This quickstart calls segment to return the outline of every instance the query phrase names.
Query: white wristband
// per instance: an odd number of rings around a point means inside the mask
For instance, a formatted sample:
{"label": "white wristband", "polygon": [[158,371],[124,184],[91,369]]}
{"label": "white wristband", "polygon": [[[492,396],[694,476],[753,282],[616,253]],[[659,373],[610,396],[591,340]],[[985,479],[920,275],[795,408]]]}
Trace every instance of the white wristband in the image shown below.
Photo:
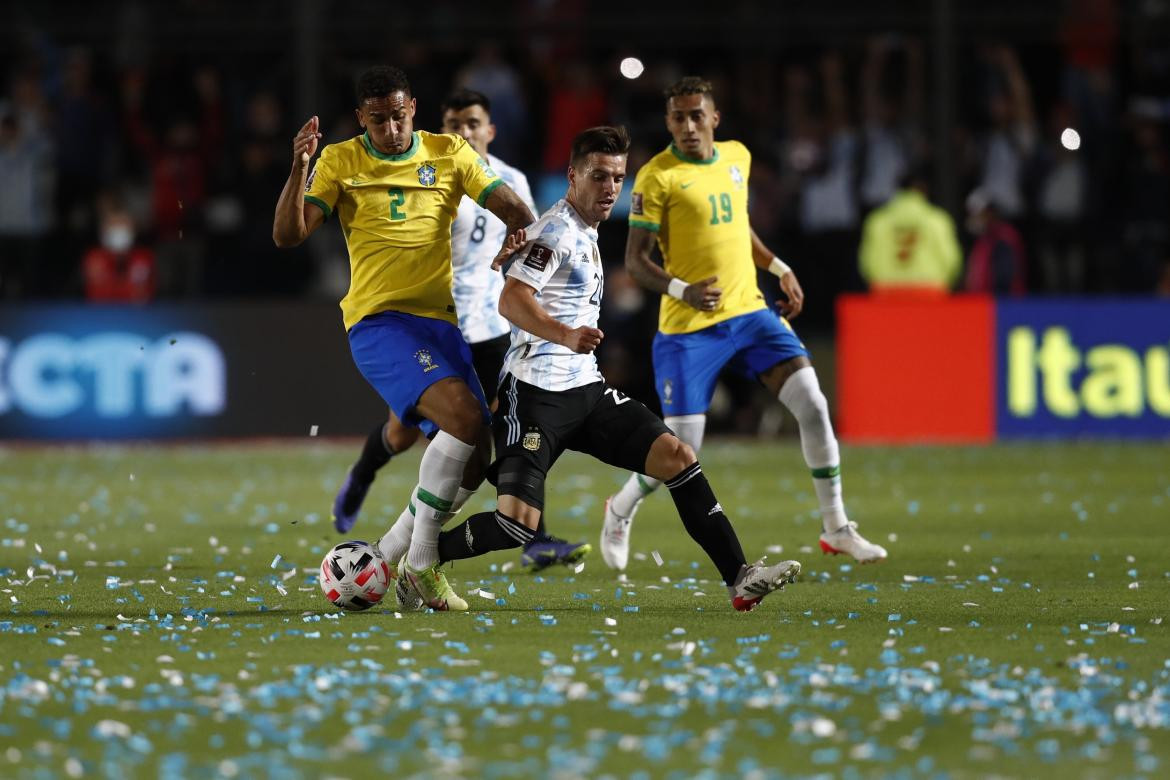
{"label": "white wristband", "polygon": [[777,277],[782,277],[787,273],[791,272],[791,268],[785,263],[777,257],[774,256],[769,267],[769,271]]}
{"label": "white wristband", "polygon": [[683,280],[676,277],[671,279],[668,286],[667,293],[670,296],[679,300],[683,300],[685,291],[689,285]]}

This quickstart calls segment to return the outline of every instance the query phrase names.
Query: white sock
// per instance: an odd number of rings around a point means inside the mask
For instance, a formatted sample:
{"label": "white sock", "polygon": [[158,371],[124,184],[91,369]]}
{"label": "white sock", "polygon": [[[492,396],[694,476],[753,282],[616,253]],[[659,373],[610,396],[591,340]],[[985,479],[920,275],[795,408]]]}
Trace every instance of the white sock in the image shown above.
{"label": "white sock", "polygon": [[[644,475],[633,473],[611,500],[611,509],[621,517],[632,517],[643,499],[655,491],[662,483],[660,481]],[[697,453],[700,449],[705,428],[705,414],[664,417],[664,422],[680,440],[687,444]]]}
{"label": "white sock", "polygon": [[826,398],[820,388],[814,369],[809,365],[793,373],[782,385],[778,398],[792,413],[798,422],[803,456],[812,473],[815,491],[818,498],[824,531],[831,532],[838,530],[848,522],[843,503],[840,473],[839,447],[833,431]]}
{"label": "white sock", "polygon": [[415,496],[415,521],[407,558],[408,565],[416,571],[429,568],[438,562],[437,539],[443,523],[452,516],[452,507],[457,496],[466,464],[475,450],[475,446],[463,442],[441,430],[426,448],[420,466],[419,483]]}
{"label": "white sock", "polygon": [[461,486],[458,489],[456,496],[452,503],[451,510],[452,515],[457,514],[475,492],[474,490],[469,490]]}
{"label": "white sock", "polygon": [[416,489],[412,491],[411,496],[399,517],[391,527],[381,538],[378,543],[379,549],[386,561],[392,565],[396,566],[409,549],[414,526],[415,514]]}

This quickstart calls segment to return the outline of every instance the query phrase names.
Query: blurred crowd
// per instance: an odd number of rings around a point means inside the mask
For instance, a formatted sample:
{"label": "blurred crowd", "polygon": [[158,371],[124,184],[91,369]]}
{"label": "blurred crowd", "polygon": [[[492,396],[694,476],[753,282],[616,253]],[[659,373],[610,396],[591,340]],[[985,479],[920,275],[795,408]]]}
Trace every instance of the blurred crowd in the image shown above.
{"label": "blurred crowd", "polygon": [[[620,77],[615,52],[581,46],[522,44],[520,40],[438,47],[415,41],[396,48],[392,62],[406,69],[420,103],[416,127],[438,130],[438,103],[452,87],[469,86],[490,96],[498,134],[491,151],[527,172],[541,208],[562,194],[568,142],[584,126],[624,122],[634,135],[631,171],[667,144],[661,88],[683,74],[698,73],[715,82],[723,121],[716,138],[739,138],[752,149],[751,210],[755,230],[796,269],[812,302],[883,283],[881,253],[904,265],[908,246],[927,239],[881,231],[884,208],[928,216],[942,248],[919,254],[951,258],[929,273],[938,289],[1018,294],[1170,294],[1170,47],[1165,36],[1134,34],[1112,0],[1066,2],[1047,39],[1012,43],[962,40],[956,52],[955,124],[945,133],[932,132],[933,49],[920,33],[855,36],[840,45],[788,46],[728,58],[724,51],[697,51],[692,58],[646,56],[646,72],[635,81]],[[178,300],[268,296],[341,297],[349,280],[343,245],[337,231],[325,231],[297,251],[276,250],[270,237],[272,209],[290,168],[290,139],[306,117],[293,114],[299,93],[287,62],[260,67],[250,59],[158,52],[147,58],[72,44],[59,35],[28,29],[8,34],[0,97],[0,299]],[[350,81],[377,53],[330,62],[315,107],[328,143],[357,134]],[[654,306],[620,271],[625,228],[617,221],[601,233],[611,270],[607,298],[618,327],[635,318],[653,328]],[[831,325],[832,306],[812,303],[804,317],[813,327]],[[936,193],[941,160],[948,162],[953,204]]]}

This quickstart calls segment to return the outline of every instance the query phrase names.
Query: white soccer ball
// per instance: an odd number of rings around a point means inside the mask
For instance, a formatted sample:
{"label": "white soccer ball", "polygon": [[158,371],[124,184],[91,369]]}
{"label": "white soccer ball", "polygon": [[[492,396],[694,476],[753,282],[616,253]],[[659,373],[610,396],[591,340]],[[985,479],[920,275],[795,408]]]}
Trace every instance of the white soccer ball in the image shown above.
{"label": "white soccer ball", "polygon": [[319,575],[319,584],[327,599],[336,606],[344,610],[357,611],[368,609],[381,601],[391,584],[390,569],[377,547],[362,541],[346,541],[337,545],[326,554],[321,564]]}

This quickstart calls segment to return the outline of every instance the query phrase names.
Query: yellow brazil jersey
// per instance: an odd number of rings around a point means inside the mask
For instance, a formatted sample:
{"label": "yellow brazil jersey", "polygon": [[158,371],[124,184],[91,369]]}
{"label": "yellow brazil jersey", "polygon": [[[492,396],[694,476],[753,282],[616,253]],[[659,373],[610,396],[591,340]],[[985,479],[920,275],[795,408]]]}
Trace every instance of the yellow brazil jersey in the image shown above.
{"label": "yellow brazil jersey", "polygon": [[324,148],[307,183],[305,201],[319,206],[329,218],[336,211],[349,250],[351,277],[349,289],[341,304],[346,330],[368,315],[390,310],[458,323],[451,291],[451,226],[464,193],[482,206],[491,192],[503,182],[491,167],[459,136],[415,131],[410,148],[400,155],[386,155],[374,148],[366,134]]}
{"label": "yellow brazil jersey", "polygon": [[713,158],[699,161],[686,156],[672,144],[638,170],[632,195],[630,225],[656,232],[666,272],[691,284],[715,275],[722,294],[720,306],[712,312],[701,311],[664,294],[659,317],[659,331],[668,334],[689,333],[767,306],[758,286],[752,254],[748,209],[748,185],[751,157],[746,147],[737,141],[716,142]]}

